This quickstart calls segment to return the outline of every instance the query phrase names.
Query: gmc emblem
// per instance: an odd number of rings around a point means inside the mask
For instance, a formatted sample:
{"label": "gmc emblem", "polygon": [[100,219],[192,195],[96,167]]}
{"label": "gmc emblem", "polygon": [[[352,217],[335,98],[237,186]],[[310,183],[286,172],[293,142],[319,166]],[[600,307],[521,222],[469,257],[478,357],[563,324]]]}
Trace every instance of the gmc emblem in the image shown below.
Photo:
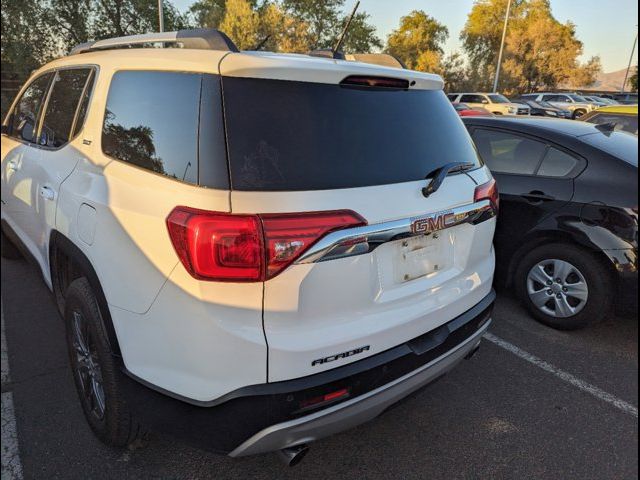
{"label": "gmc emblem", "polygon": [[347,358],[370,350],[370,346],[366,346],[362,347],[349,351],[319,359],[313,361],[311,366],[321,365],[327,363],[333,362],[337,360]]}
{"label": "gmc emblem", "polygon": [[414,234],[426,234],[445,229],[454,225],[457,221],[456,215],[451,212],[439,213],[419,218],[413,221],[411,225],[411,232]]}

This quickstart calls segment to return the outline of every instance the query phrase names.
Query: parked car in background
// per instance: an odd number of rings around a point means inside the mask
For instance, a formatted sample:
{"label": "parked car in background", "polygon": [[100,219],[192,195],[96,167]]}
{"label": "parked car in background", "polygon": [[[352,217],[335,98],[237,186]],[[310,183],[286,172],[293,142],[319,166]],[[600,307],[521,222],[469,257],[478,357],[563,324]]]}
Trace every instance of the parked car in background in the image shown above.
{"label": "parked car in background", "polygon": [[600,97],[612,99],[616,101],[621,104],[629,105],[638,104],[638,93],[614,93],[610,94],[601,94]]}
{"label": "parked car in background", "polygon": [[564,110],[556,107],[547,102],[540,101],[540,102],[526,98],[514,98],[512,101],[525,104],[530,107],[530,115],[535,116],[543,116],[547,117],[571,119],[572,117],[572,112],[568,110]]}
{"label": "parked car in background", "polygon": [[[495,181],[479,157],[469,135],[443,93],[443,79],[437,75],[319,56],[240,51],[226,35],[214,30],[201,29],[132,36],[86,43],[37,70],[18,96],[2,126],[1,253],[13,258],[23,251],[34,258],[66,324],[68,354],[82,410],[95,435],[109,446],[126,447],[140,432],[138,424],[154,426],[206,448],[236,457],[281,450],[289,465],[302,459],[306,443],[366,422],[474,354],[492,319],[494,261],[493,237],[498,206]],[[180,45],[184,48],[134,48],[156,43]]]}
{"label": "parked car in background", "polygon": [[492,93],[450,93],[447,96],[452,103],[463,103],[472,108],[483,108],[496,115],[529,115],[530,111],[529,106],[511,102],[508,98],[500,94]]}
{"label": "parked car in background", "polygon": [[497,178],[500,195],[500,214],[495,241],[497,258],[497,277],[500,283],[515,287],[517,294],[536,319],[545,324],[558,329],[578,329],[609,314],[615,297],[626,309],[630,304],[637,308],[638,202],[638,138],[623,132],[603,131],[589,123],[541,118],[469,118],[462,119],[469,130],[481,156]]}
{"label": "parked car in background", "polygon": [[585,99],[589,102],[597,106],[598,106],[598,108],[610,105],[607,100],[596,96],[585,95],[581,95],[581,97]]}
{"label": "parked car in background", "polygon": [[521,95],[521,98],[547,102],[558,108],[571,111],[573,120],[579,118],[583,115],[592,111],[599,107],[597,105],[588,101],[582,97],[576,94],[558,93],[534,93]]}
{"label": "parked car in background", "polygon": [[601,102],[603,102],[607,105],[605,106],[619,105],[621,104],[617,101],[609,98],[603,98],[605,97],[590,95],[592,96],[589,97],[598,99]]}
{"label": "parked car in background", "polygon": [[483,108],[478,107],[472,108],[467,105],[463,103],[454,103],[453,105],[455,110],[461,117],[472,116],[493,116],[493,114],[487,110]]}
{"label": "parked car in background", "polygon": [[617,106],[611,106],[603,107],[582,117],[581,120],[590,123],[601,125],[610,124],[614,126],[613,130],[619,130],[638,135],[638,105],[619,105]]}

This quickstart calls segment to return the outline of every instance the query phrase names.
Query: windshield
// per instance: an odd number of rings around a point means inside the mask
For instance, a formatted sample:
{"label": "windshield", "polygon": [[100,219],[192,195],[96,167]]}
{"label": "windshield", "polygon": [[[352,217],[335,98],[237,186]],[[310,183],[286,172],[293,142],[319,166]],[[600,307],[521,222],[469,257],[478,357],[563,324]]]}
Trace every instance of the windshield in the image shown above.
{"label": "windshield", "polygon": [[250,191],[297,191],[362,187],[423,180],[427,174],[450,162],[471,162],[480,165],[476,151],[462,122],[442,91],[385,89],[366,87],[348,87],[332,84],[230,77],[222,77],[232,189]]}
{"label": "windshield", "polygon": [[488,95],[488,96],[492,103],[511,103],[509,99],[502,95],[498,94],[491,94],[493,95]]}
{"label": "windshield", "polygon": [[576,102],[583,103],[589,103],[589,101],[585,98],[579,95],[572,94],[567,96],[571,97],[570,98]]}
{"label": "windshield", "polygon": [[545,101],[539,101],[541,102],[537,102],[542,108],[553,109],[558,109],[555,107],[551,104]]}
{"label": "windshield", "polygon": [[630,133],[616,131],[604,133],[600,132],[585,135],[580,137],[581,140],[609,154],[637,167],[638,165],[638,137]]}

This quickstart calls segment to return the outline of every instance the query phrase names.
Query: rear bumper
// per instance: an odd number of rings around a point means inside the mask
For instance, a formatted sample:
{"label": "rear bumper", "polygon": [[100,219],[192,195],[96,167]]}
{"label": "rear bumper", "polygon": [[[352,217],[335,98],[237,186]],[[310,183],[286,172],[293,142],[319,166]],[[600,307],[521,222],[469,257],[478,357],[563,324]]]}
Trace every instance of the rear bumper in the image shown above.
{"label": "rear bumper", "polygon": [[229,454],[232,458],[269,452],[308,443],[354,427],[377,417],[387,409],[413,392],[439,378],[453,368],[467,356],[475,351],[491,322],[488,321],[472,336],[452,350],[444,354],[420,368],[390,383],[359,397],[308,416],[271,426],[257,433],[244,442]]}
{"label": "rear bumper", "polygon": [[631,249],[611,250],[604,250],[604,252],[609,258],[616,271],[617,275],[616,307],[623,312],[637,311],[638,305],[638,253],[636,248]]}
{"label": "rear bumper", "polygon": [[[481,337],[489,326],[495,295],[493,291],[474,307],[436,329],[389,350],[335,369],[302,378],[245,387],[212,402],[203,403],[176,396],[137,379],[123,368],[121,385],[133,414],[151,428],[171,435],[201,448],[238,457],[276,450],[308,442],[345,430],[374,418],[390,406],[418,389],[443,375],[477,347]],[[349,389],[349,395],[333,403],[324,404],[315,410],[301,407],[305,401],[340,389]]]}

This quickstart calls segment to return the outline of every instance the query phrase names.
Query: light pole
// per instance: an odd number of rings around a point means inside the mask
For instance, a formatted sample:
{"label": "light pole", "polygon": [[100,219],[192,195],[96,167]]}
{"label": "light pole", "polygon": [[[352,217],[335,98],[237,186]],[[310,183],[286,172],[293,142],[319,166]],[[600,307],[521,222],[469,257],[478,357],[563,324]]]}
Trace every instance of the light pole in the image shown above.
{"label": "light pole", "polygon": [[[636,34],[632,49],[631,55],[629,60],[628,67],[626,72],[624,81],[622,86],[621,93],[624,93],[629,75],[630,70],[632,63],[638,38],[638,32],[636,32]],[[637,29],[637,24],[636,27]]]}
{"label": "light pole", "polygon": [[164,26],[163,5],[163,0],[158,0],[158,5],[159,25],[159,31],[162,32],[164,31]]}
{"label": "light pole", "polygon": [[510,14],[511,0],[508,0],[507,8],[504,25],[501,43],[496,71],[495,79],[494,81],[493,92],[496,93],[498,89],[498,85],[500,72],[503,53],[506,36],[509,16]]}

